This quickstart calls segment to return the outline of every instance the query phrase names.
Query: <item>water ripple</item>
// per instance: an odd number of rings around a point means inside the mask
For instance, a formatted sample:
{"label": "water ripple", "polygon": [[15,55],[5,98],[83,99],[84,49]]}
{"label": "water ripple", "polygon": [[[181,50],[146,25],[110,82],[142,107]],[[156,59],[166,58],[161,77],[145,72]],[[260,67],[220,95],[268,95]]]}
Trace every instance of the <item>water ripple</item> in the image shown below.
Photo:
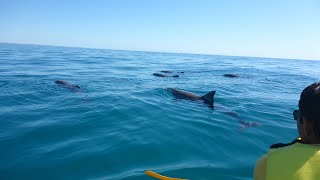
{"label": "water ripple", "polygon": [[[292,111],[296,109],[300,93],[304,87],[315,81],[319,81],[320,71],[320,63],[316,61],[308,61],[184,54],[125,51],[29,45],[0,44],[0,125],[4,130],[0,132],[0,157],[2,161],[0,167],[0,179],[20,179],[26,177],[33,179],[148,179],[143,170],[150,169],[167,176],[194,179],[252,179],[252,171],[257,158],[267,151],[269,145],[280,142],[290,142],[297,134],[295,123],[292,119]],[[228,115],[217,109],[213,110],[202,103],[185,100],[175,99],[164,87],[176,88],[203,95],[212,90],[216,90],[215,103],[224,107],[224,111],[232,111],[239,114],[245,120],[261,123],[262,126],[240,131],[240,124],[237,119]],[[82,91],[77,93],[56,85],[53,81],[61,79],[80,86]],[[178,78],[161,78],[151,75],[162,70],[168,70],[176,72],[185,72]],[[241,78],[228,78],[221,76],[227,73],[237,73]]]}

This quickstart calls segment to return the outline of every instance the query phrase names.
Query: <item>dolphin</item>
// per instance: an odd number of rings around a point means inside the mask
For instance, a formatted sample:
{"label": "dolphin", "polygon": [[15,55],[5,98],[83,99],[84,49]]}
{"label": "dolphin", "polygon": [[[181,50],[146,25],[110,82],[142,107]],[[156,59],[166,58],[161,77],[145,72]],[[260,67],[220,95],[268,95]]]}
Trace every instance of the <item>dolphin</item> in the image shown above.
{"label": "dolphin", "polygon": [[167,73],[174,73],[172,71],[164,70],[163,70],[160,72]]}
{"label": "dolphin", "polygon": [[154,76],[161,77],[179,77],[179,75],[177,75],[169,76],[158,73],[153,73]]}
{"label": "dolphin", "polygon": [[[159,72],[166,73],[173,73],[173,71],[163,70]],[[176,72],[179,73],[185,73],[183,72]]]}
{"label": "dolphin", "polygon": [[225,74],[222,76],[234,78],[238,78],[239,76],[240,75],[232,74]]}
{"label": "dolphin", "polygon": [[205,104],[209,105],[209,107],[222,113],[233,117],[237,119],[240,124],[241,125],[240,130],[243,130],[249,127],[256,127],[261,126],[261,124],[256,122],[246,121],[237,113],[229,110],[225,107],[223,106],[219,106],[214,104],[214,96],[216,92],[217,91],[211,91],[204,95],[205,96],[200,96],[192,93],[190,92],[180,90],[172,88],[164,88],[168,91],[175,97],[178,99],[185,99],[195,101],[201,101]]}
{"label": "dolphin", "polygon": [[63,80],[57,80],[56,79],[55,84],[57,84],[74,92],[79,92],[81,91],[80,86],[72,84],[69,83]]}
{"label": "dolphin", "polygon": [[261,123],[249,121],[244,121],[246,120],[239,119],[238,121],[241,125],[240,130],[243,130],[250,127],[257,127],[261,126]]}
{"label": "dolphin", "polygon": [[172,93],[172,95],[179,99],[185,99],[194,101],[198,100],[202,101],[206,104],[213,108],[214,100],[214,98],[213,98],[216,91],[212,91],[208,93],[203,96],[201,96],[194,94],[190,92],[180,90],[172,88],[166,88],[166,90]]}

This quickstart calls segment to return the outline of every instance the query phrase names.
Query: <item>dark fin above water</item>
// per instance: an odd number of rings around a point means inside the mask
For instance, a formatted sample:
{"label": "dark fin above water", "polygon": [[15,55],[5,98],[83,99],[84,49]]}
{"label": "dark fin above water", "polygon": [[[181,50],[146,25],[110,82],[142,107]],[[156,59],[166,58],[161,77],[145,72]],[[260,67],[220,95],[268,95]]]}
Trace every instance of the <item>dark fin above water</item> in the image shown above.
{"label": "dark fin above water", "polygon": [[157,73],[153,73],[154,76],[161,77],[168,77],[165,75]]}
{"label": "dark fin above water", "polygon": [[217,91],[212,91],[210,92],[205,95],[201,97],[202,100],[211,107],[213,107],[214,103],[214,96],[216,92]]}
{"label": "dark fin above water", "polygon": [[233,74],[225,74],[222,76],[228,77],[235,78],[239,77],[239,75]]}
{"label": "dark fin above water", "polygon": [[177,75],[169,76],[158,73],[153,73],[154,76],[161,77],[179,77],[179,75]]}
{"label": "dark fin above water", "polygon": [[[167,70],[163,70],[159,72],[166,73],[173,73],[175,72]],[[182,71],[178,72],[175,73],[184,73],[183,71]]]}
{"label": "dark fin above water", "polygon": [[163,70],[159,72],[168,73],[174,73],[172,71],[164,70]]}
{"label": "dark fin above water", "polygon": [[67,82],[62,80],[57,80],[56,79],[55,84],[67,84]]}

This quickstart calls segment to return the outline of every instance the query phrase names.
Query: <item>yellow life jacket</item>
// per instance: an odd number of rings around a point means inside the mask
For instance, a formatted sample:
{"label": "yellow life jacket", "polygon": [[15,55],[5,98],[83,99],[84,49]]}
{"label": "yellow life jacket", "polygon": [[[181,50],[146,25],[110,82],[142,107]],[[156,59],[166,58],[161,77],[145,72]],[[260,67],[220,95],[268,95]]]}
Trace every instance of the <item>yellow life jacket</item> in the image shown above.
{"label": "yellow life jacket", "polygon": [[297,142],[294,144],[280,148],[270,149],[267,154],[266,171],[266,180],[320,180],[320,146],[304,144]]}

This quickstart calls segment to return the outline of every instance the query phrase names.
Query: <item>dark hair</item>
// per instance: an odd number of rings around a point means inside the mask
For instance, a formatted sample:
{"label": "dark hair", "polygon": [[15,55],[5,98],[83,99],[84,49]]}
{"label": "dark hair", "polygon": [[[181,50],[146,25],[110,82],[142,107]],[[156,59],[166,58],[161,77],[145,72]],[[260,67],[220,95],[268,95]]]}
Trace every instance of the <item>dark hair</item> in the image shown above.
{"label": "dark hair", "polygon": [[306,117],[306,119],[312,123],[313,129],[316,137],[320,139],[320,82],[318,82],[310,85],[303,90],[300,97],[299,104],[299,108],[301,115],[301,116]]}

